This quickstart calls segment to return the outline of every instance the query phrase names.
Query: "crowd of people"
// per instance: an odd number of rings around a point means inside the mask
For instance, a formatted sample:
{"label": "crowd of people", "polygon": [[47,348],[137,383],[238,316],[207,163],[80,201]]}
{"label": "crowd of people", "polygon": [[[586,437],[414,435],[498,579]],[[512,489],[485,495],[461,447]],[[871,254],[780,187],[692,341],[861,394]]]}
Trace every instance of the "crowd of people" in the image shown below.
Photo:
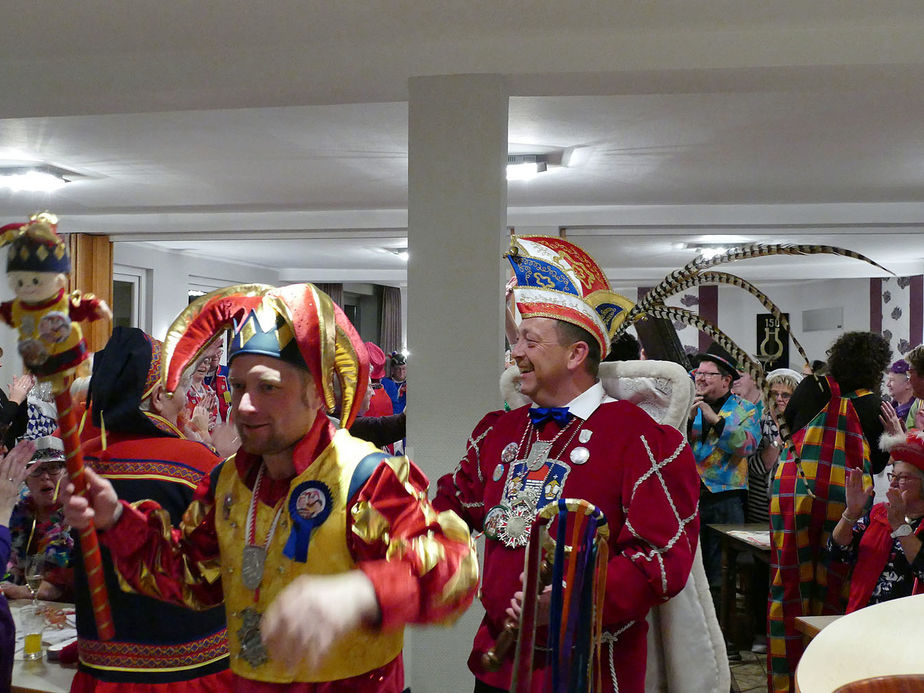
{"label": "crowd of people", "polygon": [[[459,464],[438,479],[432,501],[424,474],[403,455],[407,410],[407,358],[362,340],[331,299],[308,283],[268,290],[261,296],[224,290],[220,307],[206,295],[182,313],[164,343],[135,328],[115,328],[105,348],[94,355],[82,439],[88,493],[75,495],[66,475],[64,449],[46,396],[28,397],[36,382],[30,375],[18,377],[0,403],[6,453],[0,459],[0,558],[5,566],[4,597],[76,602],[79,669],[71,690],[296,691],[403,691],[402,634],[406,623],[449,623],[467,609],[479,589],[485,611],[468,660],[476,693],[510,690],[514,657],[498,655],[508,623],[529,601],[521,575],[536,517],[565,497],[580,498],[604,513],[610,527],[595,635],[599,647],[594,691],[645,690],[647,614],[685,588],[700,546],[706,578],[716,601],[721,587],[720,545],[707,524],[763,523],[771,533],[771,570],[754,578],[757,591],[767,595],[756,646],[768,650],[770,691],[790,691],[803,642],[793,626],[797,616],[850,611],[913,593],[924,573],[920,534],[924,512],[924,345],[894,362],[886,339],[868,332],[846,332],[807,373],[780,367],[760,377],[717,347],[696,355],[691,374],[694,394],[685,431],[655,421],[639,405],[609,395],[599,377],[600,362],[645,358],[637,340],[626,335],[611,344],[613,312],[604,275],[588,256],[564,241],[521,240],[508,289],[510,359],[517,369],[518,394],[530,404],[491,412],[475,425]],[[99,532],[115,637],[98,633],[78,535],[92,522]],[[5,598],[0,600],[0,691],[9,682],[13,628]],[[537,691],[558,675],[557,643],[535,653],[530,673]],[[536,601],[536,632],[560,622],[549,585]],[[43,558],[43,580],[35,595],[25,585],[25,564],[35,555]],[[473,536],[486,537],[481,577]],[[581,276],[551,287],[530,278]],[[880,503],[875,497],[874,476],[889,480]],[[518,274],[518,263],[549,270]]]}

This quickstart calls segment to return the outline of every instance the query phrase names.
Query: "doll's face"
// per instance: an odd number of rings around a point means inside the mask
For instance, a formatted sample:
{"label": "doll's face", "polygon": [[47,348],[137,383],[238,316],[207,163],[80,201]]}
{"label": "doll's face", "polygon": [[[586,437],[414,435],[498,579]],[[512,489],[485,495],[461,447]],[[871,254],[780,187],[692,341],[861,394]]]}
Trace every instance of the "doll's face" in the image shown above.
{"label": "doll's face", "polygon": [[9,285],[19,299],[29,303],[38,303],[54,297],[60,289],[66,286],[66,275],[52,272],[12,271],[7,273]]}

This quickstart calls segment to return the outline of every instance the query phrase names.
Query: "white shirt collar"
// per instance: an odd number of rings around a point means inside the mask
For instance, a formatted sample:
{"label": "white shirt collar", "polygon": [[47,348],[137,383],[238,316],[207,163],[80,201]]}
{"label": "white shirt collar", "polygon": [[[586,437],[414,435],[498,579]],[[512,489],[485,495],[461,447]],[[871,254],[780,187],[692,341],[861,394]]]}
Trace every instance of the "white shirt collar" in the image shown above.
{"label": "white shirt collar", "polygon": [[[606,394],[601,381],[597,380],[592,386],[566,404],[570,413],[586,421],[602,403],[615,401],[615,399]],[[532,407],[538,406],[533,402]]]}

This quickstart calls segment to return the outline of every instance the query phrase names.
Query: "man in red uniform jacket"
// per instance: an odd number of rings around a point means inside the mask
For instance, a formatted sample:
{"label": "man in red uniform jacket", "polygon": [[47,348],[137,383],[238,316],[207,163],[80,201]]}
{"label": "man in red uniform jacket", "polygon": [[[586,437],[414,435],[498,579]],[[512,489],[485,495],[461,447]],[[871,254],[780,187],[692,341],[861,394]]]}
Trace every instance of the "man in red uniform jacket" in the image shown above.
{"label": "man in red uniform jacket", "polygon": [[[534,406],[489,414],[477,425],[470,438],[467,452],[454,472],[439,479],[434,508],[456,510],[473,530],[484,531],[486,537],[482,599],[486,612],[475,638],[469,664],[476,677],[475,692],[508,691],[511,679],[512,655],[497,672],[486,671],[481,662],[482,654],[493,648],[520,581],[529,529],[539,509],[561,498],[581,498],[597,506],[606,516],[610,528],[608,572],[603,617],[604,662],[602,668],[604,690],[637,693],[645,690],[647,612],[680,591],[688,579],[697,545],[699,480],[691,450],[678,430],[658,424],[634,404],[609,398],[597,378],[597,367],[609,344],[607,334],[612,328],[583,297],[609,289],[598,267],[583,251],[559,239],[514,239],[517,260],[532,262],[530,273],[518,272],[517,305],[523,318],[512,354],[521,372],[520,391],[534,402]],[[571,277],[548,292],[530,282],[536,276],[547,282],[549,277]],[[540,691],[541,671],[533,676],[533,690]],[[537,647],[535,667],[544,668],[544,658]],[[567,260],[580,263],[584,272],[575,272]],[[548,260],[547,242],[555,253],[555,262]],[[606,303],[613,307],[621,297],[615,296]]]}

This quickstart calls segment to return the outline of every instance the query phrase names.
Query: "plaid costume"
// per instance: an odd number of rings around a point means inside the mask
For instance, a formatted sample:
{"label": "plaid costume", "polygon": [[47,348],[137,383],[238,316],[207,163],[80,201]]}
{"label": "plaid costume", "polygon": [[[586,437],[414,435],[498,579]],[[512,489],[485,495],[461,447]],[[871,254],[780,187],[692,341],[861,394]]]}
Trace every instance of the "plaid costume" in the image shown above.
{"label": "plaid costume", "polygon": [[801,634],[795,630],[795,618],[801,615],[843,614],[848,590],[847,566],[835,563],[827,565],[822,561],[827,541],[845,508],[845,480],[847,468],[860,468],[870,474],[870,447],[865,438],[852,400],[872,393],[867,390],[857,390],[842,397],[838,383],[829,377],[830,401],[806,426],[794,433],[784,452],[773,482],[771,502],[771,583],[768,613],[768,679],[770,692],[794,691],[794,673],[803,649]]}

